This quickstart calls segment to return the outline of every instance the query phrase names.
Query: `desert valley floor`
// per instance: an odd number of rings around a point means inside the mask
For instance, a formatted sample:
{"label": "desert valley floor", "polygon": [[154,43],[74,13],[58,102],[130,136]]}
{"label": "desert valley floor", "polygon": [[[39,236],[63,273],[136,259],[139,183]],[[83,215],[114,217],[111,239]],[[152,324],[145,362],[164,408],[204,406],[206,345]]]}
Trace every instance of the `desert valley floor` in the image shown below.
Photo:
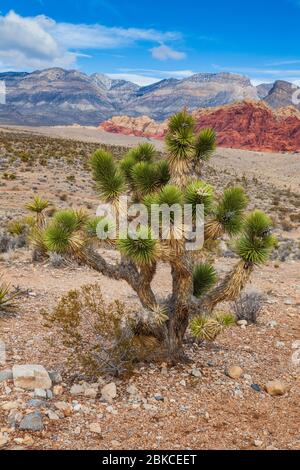
{"label": "desert valley floor", "polygon": [[[83,378],[65,372],[65,350],[58,344],[50,345],[51,331],[44,326],[41,309],[53,307],[64,292],[87,283],[100,282],[105,298],[125,300],[134,306],[137,302],[136,296],[125,283],[110,280],[86,268],[73,265],[55,267],[49,262],[33,263],[28,248],[20,248],[0,254],[0,271],[12,285],[21,289],[22,295],[15,313],[0,317],[0,337],[7,347],[7,368],[19,363],[34,363],[62,373],[62,381],[53,397],[39,404],[45,430],[38,432],[24,432],[9,425],[12,410],[22,414],[36,410],[31,393],[14,388],[11,382],[0,382],[0,433],[6,436],[5,448],[46,449],[300,449],[300,363],[294,360],[300,338],[300,154],[268,154],[219,148],[215,157],[209,164],[204,177],[219,190],[229,184],[243,185],[249,197],[251,208],[257,206],[265,210],[274,218],[280,247],[265,267],[256,270],[250,287],[264,291],[267,300],[257,325],[230,328],[213,343],[187,344],[186,349],[192,363],[171,368],[163,364],[139,365],[131,376],[123,380],[104,377],[92,386],[96,389],[111,380],[117,384],[117,396],[109,406],[94,397],[70,394],[71,386]],[[98,200],[86,163],[89,156],[101,143],[115,147],[116,154],[121,154],[124,147],[133,145],[143,139],[109,134],[94,128],[28,128],[6,127],[0,129],[1,178],[0,183],[0,232],[10,219],[26,214],[25,203],[35,194],[45,197],[56,207],[88,208],[94,214]],[[171,279],[167,267],[161,263],[154,281],[154,290],[162,296],[168,295]],[[273,397],[264,392],[264,385],[275,378],[287,384],[287,392],[281,397]],[[225,273],[235,261],[225,249],[218,267],[219,273]],[[233,364],[243,368],[244,375],[236,380],[227,376],[224,370]],[[59,402],[70,404],[69,412],[62,416],[55,405]],[[56,414],[58,419],[50,419],[49,410]],[[162,151],[162,142],[156,141],[157,149]],[[115,253],[107,251],[106,256],[111,259]]]}

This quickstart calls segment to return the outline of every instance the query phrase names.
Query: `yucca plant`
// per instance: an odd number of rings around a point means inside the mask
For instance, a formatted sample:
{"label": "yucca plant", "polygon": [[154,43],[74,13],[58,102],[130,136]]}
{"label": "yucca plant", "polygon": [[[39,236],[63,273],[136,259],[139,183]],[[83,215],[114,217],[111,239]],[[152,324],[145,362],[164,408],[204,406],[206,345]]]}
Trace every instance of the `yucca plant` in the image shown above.
{"label": "yucca plant", "polygon": [[3,280],[3,276],[1,274],[0,277],[0,312],[13,309],[16,305],[15,301],[18,295],[18,293],[17,292],[13,293],[10,285]]}
{"label": "yucca plant", "polygon": [[38,226],[42,226],[43,225],[45,220],[44,217],[44,212],[49,206],[49,201],[45,199],[43,199],[38,196],[34,196],[32,201],[31,201],[26,204],[26,208],[30,211],[36,214],[36,222]]}
{"label": "yucca plant", "polygon": [[[227,188],[222,195],[215,195],[214,188],[199,177],[202,167],[212,155],[216,146],[216,135],[212,129],[196,130],[195,119],[184,110],[170,118],[166,141],[166,158],[158,160],[154,147],[147,143],[129,150],[118,164],[112,154],[103,149],[97,150],[91,158],[92,173],[101,201],[112,203],[114,210],[131,224],[134,217],[123,214],[119,204],[122,195],[132,196],[128,208],[134,202],[144,203],[149,222],[139,222],[139,228],[135,232],[129,229],[110,240],[111,246],[119,251],[119,263],[108,262],[97,248],[101,243],[97,236],[99,222],[110,231],[110,227],[119,228],[117,221],[109,221],[109,218],[87,217],[72,210],[60,211],[53,216],[37,237],[45,252],[55,252],[61,255],[73,256],[83,264],[113,279],[126,281],[138,296],[141,306],[134,317],[132,329],[138,344],[159,345],[161,354],[166,354],[173,363],[184,358],[184,339],[187,329],[198,339],[214,340],[225,328],[235,323],[231,314],[221,312],[215,307],[222,302],[233,302],[245,287],[254,269],[267,260],[274,243],[270,219],[259,210],[245,216],[247,198],[243,189],[239,187]],[[173,236],[168,239],[163,237],[161,207],[170,209],[170,234],[177,235],[180,231],[175,223],[174,207],[182,209],[187,203],[194,214],[200,203],[204,206],[205,221],[203,246],[199,246],[195,252],[188,249],[188,240],[184,237]],[[224,235],[232,240],[240,260],[225,276],[218,276],[214,264],[218,252],[217,245]],[[163,299],[157,297],[152,288],[152,283],[159,261],[169,263],[172,280],[171,292]],[[158,233],[153,232],[149,216],[154,213],[160,223]],[[184,224],[197,233],[204,227],[197,227],[195,216],[191,226],[184,219]]]}

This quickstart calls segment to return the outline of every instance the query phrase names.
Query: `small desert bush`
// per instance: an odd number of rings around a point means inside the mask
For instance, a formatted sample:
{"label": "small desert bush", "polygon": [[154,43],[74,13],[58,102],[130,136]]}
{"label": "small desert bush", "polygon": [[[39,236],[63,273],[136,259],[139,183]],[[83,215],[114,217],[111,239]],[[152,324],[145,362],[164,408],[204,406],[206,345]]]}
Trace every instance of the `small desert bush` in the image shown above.
{"label": "small desert bush", "polygon": [[224,329],[228,328],[232,326],[237,322],[234,315],[230,313],[219,311],[221,312],[217,312],[212,316],[202,316],[202,315],[194,317],[190,324],[190,330],[194,338],[195,338],[199,341],[207,340],[205,341],[214,341]]}
{"label": "small desert bush", "polygon": [[0,314],[6,311],[14,309],[16,305],[16,302],[17,292],[13,292],[9,284],[4,281],[2,275],[0,275]]}
{"label": "small desert bush", "polygon": [[68,361],[73,370],[80,368],[82,373],[91,378],[95,378],[102,374],[110,374],[118,376],[131,370],[136,356],[136,343],[131,323],[130,316],[126,313],[124,304],[117,301],[110,303],[106,303],[103,298],[100,286],[96,284],[82,286],[79,290],[72,290],[63,296],[52,312],[42,312],[46,322],[46,326],[55,330],[56,336],[69,351]]}
{"label": "small desert bush", "polygon": [[249,323],[257,323],[258,317],[263,307],[265,298],[263,294],[259,292],[253,291],[254,292],[245,293],[241,294],[239,298],[235,301],[233,306],[235,315],[237,320],[245,320]]}

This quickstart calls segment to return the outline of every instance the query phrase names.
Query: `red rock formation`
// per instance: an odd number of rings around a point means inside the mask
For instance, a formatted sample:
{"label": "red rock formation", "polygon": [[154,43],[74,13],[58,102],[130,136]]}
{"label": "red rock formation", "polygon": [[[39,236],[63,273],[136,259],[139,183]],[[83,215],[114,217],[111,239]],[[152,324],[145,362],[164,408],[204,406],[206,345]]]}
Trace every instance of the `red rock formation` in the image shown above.
{"label": "red rock formation", "polygon": [[211,127],[216,130],[218,138],[218,144],[223,147],[246,149],[261,151],[282,151],[289,152],[300,151],[300,113],[289,108],[285,108],[278,111],[274,111],[262,102],[244,102],[218,108],[206,110],[203,109],[195,112],[195,116],[198,130],[204,127]]}
{"label": "red rock formation", "polygon": [[[223,147],[272,152],[295,152],[300,151],[300,113],[292,107],[284,108],[274,111],[262,102],[242,102],[215,108],[201,109],[193,113],[197,123],[197,129],[210,126],[216,130],[218,138],[218,145]],[[123,117],[114,117],[102,124],[101,128],[109,132],[148,137],[163,138],[167,128],[167,121],[160,124],[147,117],[135,118]]]}
{"label": "red rock formation", "polygon": [[140,137],[142,136],[146,137],[150,137],[159,139],[163,138],[167,129],[167,122],[163,123],[157,123],[152,119],[146,116],[142,116],[137,118],[134,118],[126,116],[117,116],[101,124],[99,127],[108,132],[121,134],[126,135],[132,135]]}

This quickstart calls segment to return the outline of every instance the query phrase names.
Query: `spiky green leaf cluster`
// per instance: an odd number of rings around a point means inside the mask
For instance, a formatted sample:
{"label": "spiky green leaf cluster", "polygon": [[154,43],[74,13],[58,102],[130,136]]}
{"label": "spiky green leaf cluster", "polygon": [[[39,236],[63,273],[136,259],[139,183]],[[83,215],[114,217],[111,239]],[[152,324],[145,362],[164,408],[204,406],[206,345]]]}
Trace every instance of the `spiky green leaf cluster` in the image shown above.
{"label": "spiky green leaf cluster", "polygon": [[141,266],[150,265],[156,261],[157,257],[157,241],[153,239],[151,231],[148,227],[140,227],[136,237],[130,237],[129,234],[126,238],[122,238],[118,240],[117,245],[121,253],[125,256],[129,258],[136,263]]}
{"label": "spiky green leaf cluster", "polygon": [[169,170],[167,161],[163,160],[158,162],[154,162],[156,151],[153,145],[146,143],[144,143],[135,148],[131,149],[120,162],[120,168],[127,181],[135,192],[137,197],[142,197],[158,190],[164,185],[167,184],[170,178]]}
{"label": "spiky green leaf cluster", "polygon": [[221,332],[226,328],[233,326],[237,322],[233,314],[225,312],[218,312],[212,316],[199,315],[193,318],[189,326],[192,334],[195,338],[199,340],[214,341]]}
{"label": "spiky green leaf cluster", "polygon": [[184,201],[184,197],[182,191],[177,186],[173,185],[166,185],[160,192],[158,196],[158,204],[162,205],[163,204],[170,206],[177,204],[182,205]]}
{"label": "spiky green leaf cluster", "polygon": [[244,225],[243,234],[236,244],[236,252],[244,261],[256,264],[262,264],[266,262],[276,242],[275,238],[272,234],[272,223],[270,218],[264,213],[262,211],[256,210],[249,215],[246,220]]}
{"label": "spiky green leaf cluster", "polygon": [[239,187],[234,187],[225,190],[223,196],[216,209],[216,219],[221,223],[223,227],[225,232],[232,236],[240,232],[243,225],[243,213],[247,205],[248,201],[243,188]]}
{"label": "spiky green leaf cluster", "polygon": [[115,224],[109,219],[105,216],[96,216],[94,217],[90,217],[87,221],[84,228],[86,233],[88,237],[92,238],[105,239],[110,239],[115,230]]}
{"label": "spiky green leaf cluster", "polygon": [[196,297],[199,298],[201,297],[214,286],[217,281],[217,274],[213,266],[208,263],[203,263],[196,266],[194,270],[193,277],[193,292]]}
{"label": "spiky green leaf cluster", "polygon": [[87,220],[87,216],[81,211],[76,211],[72,209],[67,209],[56,212],[53,218],[44,231],[43,236],[44,243],[47,251],[59,253],[63,253],[74,250],[81,248],[82,241],[79,232],[84,226]]}
{"label": "spiky green leaf cluster", "polygon": [[185,203],[193,205],[193,212],[195,212],[197,205],[204,205],[204,214],[207,215],[210,213],[212,207],[214,196],[214,191],[212,186],[204,182],[200,181],[196,181],[189,184],[186,189],[185,194]]}
{"label": "spiky green leaf cluster", "polygon": [[184,160],[191,159],[194,153],[194,147],[193,149],[194,139],[194,132],[195,122],[192,116],[185,110],[176,114],[170,118],[168,128],[168,132],[165,141],[170,156],[169,158],[170,162],[174,162]]}
{"label": "spiky green leaf cluster", "polygon": [[117,166],[115,164],[114,159],[111,153],[106,151],[102,149],[98,149],[93,155],[90,162],[91,164],[93,175],[94,180],[96,181],[97,187],[102,198],[106,201],[110,201],[112,202],[118,198],[124,188],[124,182],[123,177]]}
{"label": "spiky green leaf cluster", "polygon": [[34,212],[38,214],[42,213],[45,209],[49,207],[49,201],[41,198],[38,196],[34,196],[33,200],[26,204],[26,206],[25,206],[29,211]]}
{"label": "spiky green leaf cluster", "polygon": [[147,143],[141,143],[136,147],[132,149],[127,153],[127,157],[131,157],[135,163],[141,162],[145,162],[152,163],[154,160],[156,155],[156,151],[155,147],[151,144]]}
{"label": "spiky green leaf cluster", "polygon": [[203,128],[199,133],[196,138],[194,145],[195,151],[195,156],[197,160],[206,161],[210,159],[214,152],[216,148],[216,134],[214,130],[210,128]]}
{"label": "spiky green leaf cluster", "polygon": [[210,317],[204,316],[199,315],[199,316],[194,317],[190,323],[190,329],[192,334],[196,339],[201,340],[214,341],[221,332],[222,328],[221,324],[215,319]]}

